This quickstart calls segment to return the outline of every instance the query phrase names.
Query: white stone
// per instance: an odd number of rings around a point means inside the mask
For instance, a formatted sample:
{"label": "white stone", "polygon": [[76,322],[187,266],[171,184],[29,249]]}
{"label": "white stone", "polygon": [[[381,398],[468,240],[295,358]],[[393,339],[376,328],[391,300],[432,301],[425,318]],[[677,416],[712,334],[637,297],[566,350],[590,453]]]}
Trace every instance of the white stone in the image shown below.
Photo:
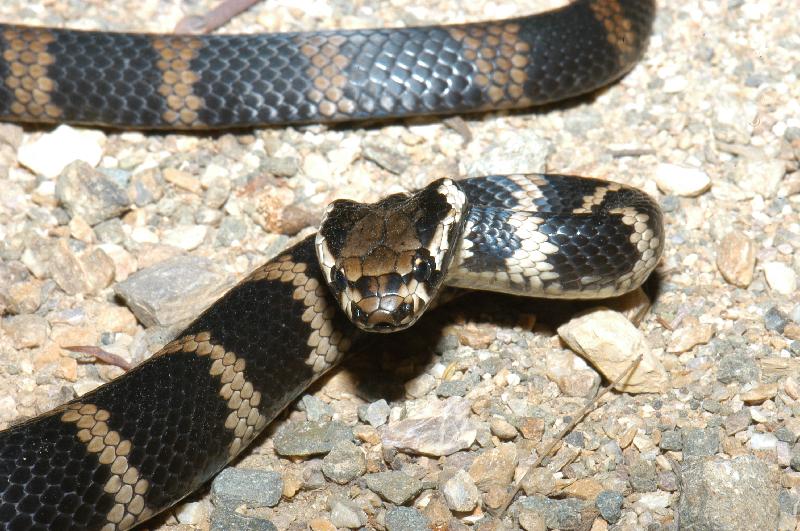
{"label": "white stone", "polygon": [[76,129],[66,125],[61,125],[54,130],[22,145],[18,151],[18,162],[38,175],[52,179],[58,176],[67,165],[77,160],[81,160],[94,167],[98,166],[103,154],[103,148],[106,138],[102,132],[98,131]]}
{"label": "white stone", "polygon": [[793,269],[784,263],[778,262],[769,262],[764,264],[764,270],[767,283],[771,289],[783,295],[792,295],[797,289],[797,275]]}
{"label": "white stone", "polygon": [[208,227],[204,225],[182,225],[165,231],[162,240],[163,243],[188,251],[197,248],[204,240],[208,231]]}
{"label": "white stone", "polygon": [[656,169],[655,179],[658,187],[663,192],[686,197],[693,197],[698,196],[707,191],[711,186],[711,181],[708,175],[702,170],[668,163],[661,163]]}
{"label": "white stone", "polygon": [[773,450],[776,448],[778,440],[774,434],[770,433],[753,433],[750,440],[750,448],[753,450]]}

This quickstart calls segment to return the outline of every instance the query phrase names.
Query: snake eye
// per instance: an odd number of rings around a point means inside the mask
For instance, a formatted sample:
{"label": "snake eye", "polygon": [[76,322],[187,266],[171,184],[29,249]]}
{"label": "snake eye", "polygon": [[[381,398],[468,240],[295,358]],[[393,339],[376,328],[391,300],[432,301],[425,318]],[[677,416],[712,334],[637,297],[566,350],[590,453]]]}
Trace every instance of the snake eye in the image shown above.
{"label": "snake eye", "polygon": [[412,268],[412,272],[415,279],[420,282],[428,280],[433,272],[434,266],[433,259],[429,256],[423,256],[417,255],[414,260]]}
{"label": "snake eye", "polygon": [[342,269],[336,268],[331,269],[331,285],[340,292],[345,290],[347,286],[347,281]]}

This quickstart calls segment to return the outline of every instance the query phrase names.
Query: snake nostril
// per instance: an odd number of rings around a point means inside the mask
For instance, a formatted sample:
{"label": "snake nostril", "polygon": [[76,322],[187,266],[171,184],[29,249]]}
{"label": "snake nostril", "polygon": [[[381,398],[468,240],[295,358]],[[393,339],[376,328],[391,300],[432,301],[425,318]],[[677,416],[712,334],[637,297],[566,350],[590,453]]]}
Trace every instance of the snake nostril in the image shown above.
{"label": "snake nostril", "polygon": [[351,312],[352,320],[360,322],[366,322],[367,318],[367,314],[358,306],[356,302],[351,302],[350,308]]}
{"label": "snake nostril", "polygon": [[413,310],[413,304],[406,302],[399,306],[395,312],[396,320],[399,322],[410,315]]}

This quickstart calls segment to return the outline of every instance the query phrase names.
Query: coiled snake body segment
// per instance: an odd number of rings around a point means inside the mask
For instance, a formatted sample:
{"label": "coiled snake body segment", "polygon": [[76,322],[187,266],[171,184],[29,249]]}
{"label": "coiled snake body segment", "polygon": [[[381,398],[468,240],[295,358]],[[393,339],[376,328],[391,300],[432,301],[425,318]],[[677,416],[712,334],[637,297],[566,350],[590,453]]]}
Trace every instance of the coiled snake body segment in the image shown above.
{"label": "coiled snake body segment", "polygon": [[[128,529],[169,507],[202,485],[243,449],[285,406],[367,337],[363,330],[408,327],[435,297],[439,286],[450,285],[552,297],[602,297],[633,289],[643,281],[658,261],[664,240],[659,208],[645,194],[615,183],[557,175],[514,175],[438,181],[409,198],[392,195],[379,209],[336,203],[316,236],[306,238],[246,277],[154,356],[121,377],[47,413],[0,432],[0,528],[12,530],[47,529]],[[557,11],[511,20],[456,26],[302,34],[220,37],[188,37],[99,33],[0,25],[0,118],[11,121],[80,123],[143,128],[198,128],[355,119],[528,106],[581,94],[608,83],[628,70],[643,52],[655,8],[653,0],[581,0]]]}

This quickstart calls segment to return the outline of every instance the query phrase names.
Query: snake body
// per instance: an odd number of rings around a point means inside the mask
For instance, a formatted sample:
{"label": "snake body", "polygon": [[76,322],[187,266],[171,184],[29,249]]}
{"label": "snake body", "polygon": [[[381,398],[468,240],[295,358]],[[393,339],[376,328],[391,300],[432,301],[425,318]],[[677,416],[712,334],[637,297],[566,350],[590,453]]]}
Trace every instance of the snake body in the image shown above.
{"label": "snake body", "polygon": [[[477,24],[404,29],[219,37],[113,34],[0,25],[0,118],[11,121],[80,123],[143,128],[215,128],[259,124],[331,121],[528,106],[586,93],[622,75],[642,55],[655,8],[653,0],[580,0],[562,9],[529,17]],[[121,377],[54,410],[0,432],[0,528],[11,530],[50,529],[127,529],[168,508],[204,483],[242,450],[285,406],[367,337],[339,307],[343,300],[328,288],[332,264],[317,258],[321,240],[311,235],[246,277],[154,356]],[[659,208],[643,193],[614,183],[556,175],[515,175],[446,182],[450,197],[424,191],[434,203],[451,205],[458,195],[466,206],[449,247],[458,250],[439,283],[545,296],[607,296],[637,287],[655,266],[664,243]],[[407,222],[411,227],[427,215],[420,213]],[[414,235],[421,242],[430,234],[421,230]],[[335,239],[322,228],[328,246]]]}
{"label": "snake body", "polygon": [[0,25],[0,119],[36,122],[65,122],[123,127],[183,129],[237,127],[270,124],[342,121],[524,107],[559,100],[595,90],[623,75],[643,53],[654,13],[654,0],[580,0],[556,11],[526,17],[462,25],[304,33],[218,36],[188,36],[105,33]]}

